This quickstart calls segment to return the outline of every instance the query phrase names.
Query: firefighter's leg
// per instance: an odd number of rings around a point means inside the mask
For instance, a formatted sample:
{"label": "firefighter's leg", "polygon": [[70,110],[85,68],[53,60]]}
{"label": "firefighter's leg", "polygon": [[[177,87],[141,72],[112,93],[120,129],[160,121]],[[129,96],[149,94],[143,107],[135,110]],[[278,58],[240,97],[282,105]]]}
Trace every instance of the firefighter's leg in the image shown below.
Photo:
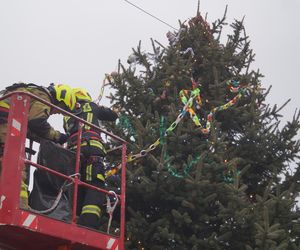
{"label": "firefighter's leg", "polygon": [[21,186],[20,197],[20,207],[24,209],[28,209],[28,196],[29,198],[28,191],[28,185],[26,184],[26,180],[27,176],[26,171],[27,170],[23,169],[22,174]]}
{"label": "firefighter's leg", "polygon": [[[80,217],[78,223],[82,225],[96,229],[98,229],[100,225],[101,208],[104,202],[105,198],[105,194],[91,189],[86,189],[86,191]],[[97,187],[102,188],[104,187],[104,181],[105,183],[104,174],[104,170],[102,162],[97,162],[92,164],[87,165],[86,170],[86,182]]]}

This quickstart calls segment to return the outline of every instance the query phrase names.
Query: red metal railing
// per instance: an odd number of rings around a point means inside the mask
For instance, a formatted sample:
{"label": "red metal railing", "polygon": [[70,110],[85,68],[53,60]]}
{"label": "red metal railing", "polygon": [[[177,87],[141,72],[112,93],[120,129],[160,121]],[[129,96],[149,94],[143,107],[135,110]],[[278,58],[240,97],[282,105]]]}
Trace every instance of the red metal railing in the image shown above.
{"label": "red metal railing", "polygon": [[[35,215],[39,223],[34,230],[39,233],[43,233],[52,237],[59,237],[62,244],[68,245],[84,244],[94,248],[89,249],[114,249],[113,246],[117,246],[119,250],[124,250],[125,220],[125,205],[126,171],[126,141],[105,130],[85,121],[62,109],[30,93],[20,92],[12,92],[0,98],[0,100],[10,98],[10,107],[7,126],[7,133],[2,162],[2,171],[0,181],[0,196],[1,200],[0,207],[0,224],[13,225],[24,227],[24,222],[22,225],[22,217],[26,212],[19,207],[19,199],[21,180],[21,173],[25,165],[30,165],[70,181],[74,183],[72,218],[72,222],[69,224],[61,221],[57,221],[41,215]],[[88,184],[80,180],[76,174],[72,177],[63,174],[31,161],[25,158],[25,143],[27,131],[28,114],[30,107],[30,102],[31,98],[51,107],[60,113],[74,118],[79,122],[79,128],[77,142],[75,173],[80,173],[80,149],[82,130],[82,125],[85,124],[100,132],[105,134],[122,144],[121,194],[118,197],[120,201],[120,233],[119,237],[96,232],[76,225],[77,191],[79,185],[110,195],[109,191]],[[116,244],[111,244],[114,240],[119,242]],[[73,232],[73,234],[68,233]]]}

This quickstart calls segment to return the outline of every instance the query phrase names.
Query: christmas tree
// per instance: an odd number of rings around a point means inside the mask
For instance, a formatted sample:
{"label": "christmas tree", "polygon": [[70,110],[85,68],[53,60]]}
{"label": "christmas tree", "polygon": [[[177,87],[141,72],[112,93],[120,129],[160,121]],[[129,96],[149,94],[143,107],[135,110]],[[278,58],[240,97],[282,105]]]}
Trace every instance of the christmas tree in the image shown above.
{"label": "christmas tree", "polygon": [[[300,186],[300,171],[297,167],[298,154],[300,145],[296,138],[299,127],[299,113],[295,112],[293,120],[280,126],[281,111],[285,104],[280,107],[266,104],[266,97],[270,90],[262,87],[261,80],[264,75],[250,67],[255,58],[242,21],[235,20],[231,25],[232,30],[225,43],[221,43],[222,31],[226,23],[226,9],[224,16],[210,25],[197,9],[197,15],[186,22],[179,22],[179,30],[167,34],[169,45],[165,46],[152,39],[153,51],[144,53],[140,43],[125,63],[119,62],[118,72],[112,73],[108,78],[114,93],[111,97],[112,104],[121,110],[118,122],[112,129],[114,133],[128,141],[127,172],[126,221],[127,249],[180,249],[185,250],[214,249],[300,249],[300,231],[299,208],[297,202]],[[297,170],[290,171],[291,166]]]}

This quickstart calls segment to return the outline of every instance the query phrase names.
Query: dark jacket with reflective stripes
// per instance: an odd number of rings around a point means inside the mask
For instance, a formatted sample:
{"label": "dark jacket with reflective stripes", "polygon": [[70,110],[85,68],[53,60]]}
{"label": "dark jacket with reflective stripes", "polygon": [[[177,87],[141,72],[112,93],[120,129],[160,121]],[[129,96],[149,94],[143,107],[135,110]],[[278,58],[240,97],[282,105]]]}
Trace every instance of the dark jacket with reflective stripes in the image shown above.
{"label": "dark jacket with reflective stripes", "polygon": [[[100,106],[93,102],[83,103],[80,111],[75,115],[80,118],[94,125],[99,126],[99,121],[115,121],[118,117],[116,113],[109,108],[104,107]],[[103,145],[102,146],[101,140],[100,133],[94,129],[87,125],[83,126],[82,142],[81,147],[88,145],[91,146],[89,150],[93,150],[92,147],[97,148],[105,155],[106,152]],[[64,128],[66,133],[70,135],[70,139],[68,141],[68,147],[75,150],[76,148],[77,137],[78,127],[78,122],[74,118],[65,116],[64,119]],[[89,152],[89,154],[94,155],[99,155],[100,153]]]}

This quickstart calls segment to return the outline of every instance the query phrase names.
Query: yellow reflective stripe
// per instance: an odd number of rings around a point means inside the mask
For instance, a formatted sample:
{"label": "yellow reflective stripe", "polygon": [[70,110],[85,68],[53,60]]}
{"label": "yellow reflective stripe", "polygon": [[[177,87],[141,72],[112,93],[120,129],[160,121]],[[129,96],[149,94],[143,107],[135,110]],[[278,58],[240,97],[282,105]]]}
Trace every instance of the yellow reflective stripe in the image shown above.
{"label": "yellow reflective stripe", "polygon": [[69,127],[68,122],[71,117],[67,116],[64,116],[63,119],[63,125],[65,129],[65,131],[69,132]]}
{"label": "yellow reflective stripe", "polygon": [[64,116],[63,119],[64,122],[68,122],[68,120],[72,117],[66,116]]}
{"label": "yellow reflective stripe", "polygon": [[28,187],[25,183],[24,181],[21,182],[21,186],[20,197],[23,198],[28,198]]}
{"label": "yellow reflective stripe", "polygon": [[100,148],[105,154],[106,152],[106,151],[102,143],[98,141],[94,140],[90,140],[89,143],[92,147],[93,146]]}
{"label": "yellow reflective stripe", "polygon": [[82,108],[83,110],[83,112],[88,113],[86,112],[91,112],[92,110],[92,109],[89,103],[85,103]]}
{"label": "yellow reflective stripe", "polygon": [[0,103],[0,107],[6,108],[9,109],[10,107],[10,105],[6,102],[3,100],[1,100]]}
{"label": "yellow reflective stripe", "polygon": [[86,169],[86,181],[91,181],[92,179],[92,164],[91,164],[87,166]]}
{"label": "yellow reflective stripe", "polygon": [[99,218],[100,216],[101,210],[99,206],[93,205],[87,205],[83,207],[82,210],[81,214],[94,214],[98,216]]}
{"label": "yellow reflective stripe", "polygon": [[[81,146],[86,146],[88,145],[100,148],[105,154],[107,153],[105,148],[104,147],[102,143],[96,140],[91,140],[88,142],[85,141],[81,143]],[[78,145],[75,145],[69,148],[72,150],[76,150],[77,146]]]}
{"label": "yellow reflective stripe", "polygon": [[[92,123],[93,115],[93,113],[87,113],[87,117],[86,121],[90,123]],[[83,127],[87,130],[91,129],[90,128],[90,126],[86,125]]]}
{"label": "yellow reflective stripe", "polygon": [[103,181],[105,181],[105,177],[101,174],[97,174],[97,178]]}
{"label": "yellow reflective stripe", "polygon": [[24,190],[23,189],[20,193],[20,197],[23,198],[27,198],[28,200],[28,192]]}
{"label": "yellow reflective stripe", "polygon": [[92,122],[93,117],[93,113],[88,113],[87,116],[87,120],[86,121],[90,123]]}
{"label": "yellow reflective stripe", "polygon": [[28,188],[28,184],[27,186],[26,184],[22,179],[21,186],[21,190],[26,190],[26,192]]}

